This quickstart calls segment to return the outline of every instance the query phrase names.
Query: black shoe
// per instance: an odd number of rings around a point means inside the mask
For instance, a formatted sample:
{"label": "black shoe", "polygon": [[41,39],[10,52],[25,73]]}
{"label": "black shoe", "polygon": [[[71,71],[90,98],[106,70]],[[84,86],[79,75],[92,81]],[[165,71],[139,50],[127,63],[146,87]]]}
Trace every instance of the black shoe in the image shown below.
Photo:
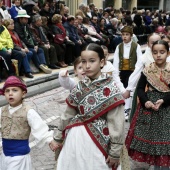
{"label": "black shoe", "polygon": [[50,64],[48,67],[52,69],[60,69],[60,67],[55,65],[56,64]]}
{"label": "black shoe", "polygon": [[33,78],[35,77],[31,74],[33,73],[27,73],[26,72],[25,77],[29,78]]}

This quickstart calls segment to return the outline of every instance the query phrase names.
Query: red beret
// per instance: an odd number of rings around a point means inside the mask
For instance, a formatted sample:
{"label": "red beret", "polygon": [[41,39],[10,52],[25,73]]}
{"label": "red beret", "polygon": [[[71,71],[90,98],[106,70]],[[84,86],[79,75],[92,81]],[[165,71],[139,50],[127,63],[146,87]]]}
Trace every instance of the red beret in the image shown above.
{"label": "red beret", "polygon": [[19,87],[23,90],[26,91],[27,94],[27,87],[25,83],[15,76],[11,76],[6,79],[8,80],[6,80],[4,85],[2,89],[0,89],[0,95],[4,95],[5,89],[9,87]]}

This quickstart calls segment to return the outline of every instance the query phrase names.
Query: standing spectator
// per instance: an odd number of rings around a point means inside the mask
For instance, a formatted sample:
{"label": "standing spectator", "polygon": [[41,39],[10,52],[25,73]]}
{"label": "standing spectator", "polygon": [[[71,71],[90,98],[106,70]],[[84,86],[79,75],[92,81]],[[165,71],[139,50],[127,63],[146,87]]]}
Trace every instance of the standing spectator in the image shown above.
{"label": "standing spectator", "polygon": [[33,37],[28,24],[28,18],[30,18],[29,14],[28,16],[26,10],[19,10],[18,13],[17,17],[18,19],[16,23],[14,28],[17,33],[22,41],[24,42],[30,51],[32,51],[33,55],[32,59],[36,67],[40,69],[46,73],[49,74],[53,71],[47,67],[46,63],[44,53],[42,49],[38,47],[38,45],[34,38]]}
{"label": "standing spectator", "polygon": [[[131,15],[131,11],[126,11],[126,15],[124,19],[126,24],[129,26],[132,26],[133,21],[132,20]],[[123,22],[123,24],[124,24],[124,23]]]}
{"label": "standing spectator", "polygon": [[28,2],[28,0],[24,0],[22,3],[22,8],[26,10],[28,15],[30,15],[32,12],[32,7],[37,5],[33,0],[29,0]]}
{"label": "standing spectator", "polygon": [[168,17],[165,24],[166,26],[170,26],[170,14],[168,14]]}
{"label": "standing spectator", "polygon": [[45,2],[43,5],[42,10],[41,8],[40,15],[42,16],[46,16],[48,20],[48,23],[51,23],[51,19],[54,14],[54,11],[51,10],[49,2]]}
{"label": "standing spectator", "polygon": [[142,25],[142,13],[139,9],[137,13],[134,17],[134,22],[138,28],[139,27]]}
{"label": "standing spectator", "polygon": [[35,41],[39,44],[37,45],[44,50],[45,58],[46,58],[46,62],[49,68],[54,69],[59,69],[59,67],[54,64],[58,62],[58,60],[55,48],[53,45],[51,45],[44,32],[42,26],[42,20],[40,15],[34,15],[32,19],[32,23],[30,24],[30,28],[34,37]]}
{"label": "standing spectator", "polygon": [[146,26],[149,26],[151,23],[152,22],[151,13],[148,9],[146,12],[145,20],[144,21]]}
{"label": "standing spectator", "polygon": [[21,10],[22,9],[20,0],[13,0],[12,4],[13,2],[13,5],[10,9],[9,11],[12,19],[15,21],[17,20],[16,16],[18,15],[18,10]]}

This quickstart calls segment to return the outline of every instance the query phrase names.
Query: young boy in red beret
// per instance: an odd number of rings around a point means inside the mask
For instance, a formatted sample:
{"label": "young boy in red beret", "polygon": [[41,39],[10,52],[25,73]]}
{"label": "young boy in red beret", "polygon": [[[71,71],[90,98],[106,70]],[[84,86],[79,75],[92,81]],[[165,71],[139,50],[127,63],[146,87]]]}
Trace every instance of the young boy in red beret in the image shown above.
{"label": "young boy in red beret", "polygon": [[11,76],[6,80],[2,89],[0,89],[0,95],[4,95],[9,105],[0,108],[0,123],[2,139],[2,148],[3,150],[0,156],[0,169],[5,170],[9,169],[11,170],[15,169],[16,170],[32,170],[30,154],[29,140],[30,132],[34,136],[35,140],[39,147],[42,147],[46,142],[49,143],[53,140],[53,135],[51,131],[48,131],[48,127],[42,120],[37,112],[29,106],[23,102],[23,100],[27,92],[27,88],[23,80],[15,76]]}

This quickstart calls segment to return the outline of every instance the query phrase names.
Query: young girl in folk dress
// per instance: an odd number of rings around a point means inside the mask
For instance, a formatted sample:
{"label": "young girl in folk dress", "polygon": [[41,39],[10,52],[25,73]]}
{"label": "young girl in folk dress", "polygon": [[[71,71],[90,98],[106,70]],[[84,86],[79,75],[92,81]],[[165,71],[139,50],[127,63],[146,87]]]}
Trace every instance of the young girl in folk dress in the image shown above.
{"label": "young girl in folk dress", "polygon": [[[133,160],[141,162],[145,162],[151,165],[154,165],[154,170],[168,170],[170,166],[170,115],[170,63],[165,61],[167,60],[169,49],[168,43],[162,40],[158,41],[153,43],[152,48],[152,54],[155,62],[150,64],[150,65],[145,67],[141,75],[138,85],[137,89],[138,95],[140,102],[137,109],[135,114],[133,117],[127,137],[125,142],[130,156]],[[148,90],[145,92],[146,85],[148,86]]]}
{"label": "young girl in folk dress", "polygon": [[53,133],[48,131],[48,127],[42,120],[37,112],[29,106],[23,102],[23,98],[24,98],[27,92],[27,88],[24,82],[19,77],[11,76],[6,80],[4,85],[2,89],[0,89],[0,95],[4,95],[9,105],[0,108],[0,127],[1,127],[0,131],[2,134],[2,147],[3,151],[0,157],[0,170],[32,170],[30,154],[29,140],[30,132],[34,136],[37,143],[40,148],[46,143],[44,142],[50,143],[53,139]]}
{"label": "young girl in folk dress", "polygon": [[58,149],[63,141],[62,135],[64,135],[65,139],[62,149],[58,158],[57,170],[85,170],[89,169],[96,170],[108,170],[117,169],[119,162],[120,154],[123,146],[124,140],[124,116],[123,112],[124,108],[123,105],[124,101],[120,91],[113,80],[114,79],[106,74],[101,73],[101,69],[104,65],[104,53],[102,49],[99,45],[91,43],[87,46],[85,50],[81,54],[82,66],[84,71],[86,75],[84,80],[78,82],[78,84],[71,92],[66,101],[68,105],[66,111],[62,114],[60,124],[58,125],[58,129],[54,137],[56,143],[54,146],[53,142],[50,146],[52,150]]}

